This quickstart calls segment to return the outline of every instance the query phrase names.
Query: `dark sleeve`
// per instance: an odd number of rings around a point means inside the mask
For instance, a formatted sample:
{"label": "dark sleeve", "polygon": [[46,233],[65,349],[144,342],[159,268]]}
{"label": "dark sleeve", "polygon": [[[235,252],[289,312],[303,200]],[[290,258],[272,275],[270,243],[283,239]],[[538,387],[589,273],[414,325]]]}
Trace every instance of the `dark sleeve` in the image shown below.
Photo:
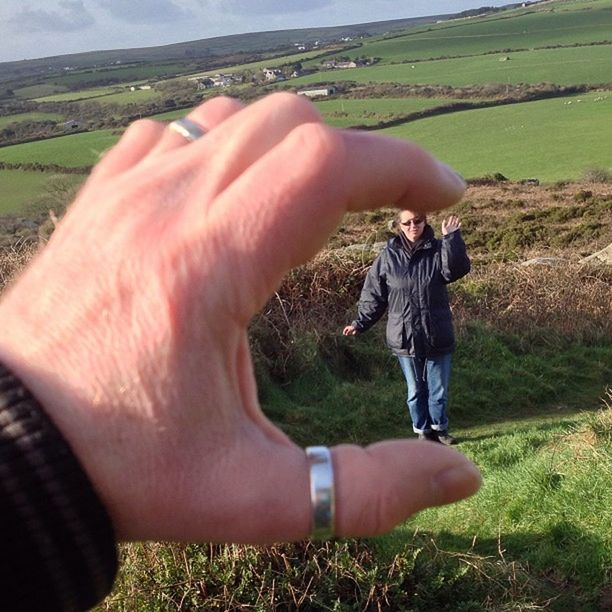
{"label": "dark sleeve", "polygon": [[467,255],[466,246],[461,235],[460,229],[453,232],[442,237],[441,242],[441,272],[444,279],[447,283],[453,282],[465,276],[470,270],[471,264]]}
{"label": "dark sleeve", "polygon": [[43,611],[75,612],[91,608],[110,592],[117,569],[117,556],[114,533],[110,518],[76,456],[38,402],[12,373],[0,363],[0,540],[2,548],[3,568],[0,574],[0,608],[12,611]]}
{"label": "dark sleeve", "polygon": [[365,332],[377,322],[383,315],[386,310],[388,302],[388,294],[386,281],[382,273],[384,250],[376,259],[368,271],[364,285],[362,289],[358,305],[358,318],[351,324],[356,328],[358,332]]}

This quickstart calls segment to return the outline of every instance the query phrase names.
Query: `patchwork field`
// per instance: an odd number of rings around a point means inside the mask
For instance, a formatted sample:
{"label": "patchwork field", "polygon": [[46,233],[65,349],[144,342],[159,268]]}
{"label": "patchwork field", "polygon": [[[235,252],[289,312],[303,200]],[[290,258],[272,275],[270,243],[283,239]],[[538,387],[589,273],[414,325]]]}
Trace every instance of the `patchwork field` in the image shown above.
{"label": "patchwork field", "polygon": [[612,45],[539,50],[480,55],[455,59],[426,61],[411,63],[376,65],[367,67],[339,70],[330,70],[292,79],[289,84],[301,87],[314,83],[345,81],[354,81],[358,83],[397,83],[419,85],[439,85],[462,86],[493,83],[509,84],[550,82],[561,85],[582,84],[596,85],[609,82],[612,71]]}
{"label": "patchwork field", "polygon": [[536,177],[544,182],[581,177],[588,168],[595,167],[612,168],[611,132],[603,126],[612,126],[612,93],[595,93],[584,95],[466,111],[425,119],[384,130],[386,134],[415,141],[437,155],[467,177],[479,176],[500,172],[512,179]]}
{"label": "patchwork field", "polygon": [[101,154],[114,144],[119,139],[119,134],[113,130],[102,130],[94,132],[74,134],[41,141],[27,143],[0,148],[0,161],[11,163],[18,163],[37,162],[43,164],[55,164],[68,167],[76,167],[92,165],[97,162]]}
{"label": "patchwork field", "polygon": [[34,112],[28,113],[21,113],[13,115],[0,116],[0,129],[3,129],[11,124],[29,121],[51,121],[58,122],[64,119],[62,115],[54,113]]}
{"label": "patchwork field", "polygon": [[359,125],[376,125],[380,122],[389,121],[403,115],[453,103],[455,100],[448,98],[429,98],[407,97],[405,98],[385,98],[347,99],[341,98],[330,100],[320,100],[315,103],[327,123],[336,127],[347,127]]}
{"label": "patchwork field", "polygon": [[34,100],[36,102],[65,102],[81,100],[100,97],[113,94],[117,92],[117,88],[111,87],[97,87],[99,88],[85,89],[77,91],[72,91],[39,97]]}
{"label": "patchwork field", "polygon": [[527,49],[556,45],[587,44],[604,41],[610,42],[612,27],[612,4],[609,0],[596,6],[589,6],[579,10],[564,9],[558,4],[553,8],[544,6],[518,10],[487,18],[454,20],[401,36],[396,36],[373,42],[366,42],[362,49],[350,51],[345,54],[355,58],[364,54],[381,58],[381,63],[421,60],[433,58],[463,56],[506,50]]}

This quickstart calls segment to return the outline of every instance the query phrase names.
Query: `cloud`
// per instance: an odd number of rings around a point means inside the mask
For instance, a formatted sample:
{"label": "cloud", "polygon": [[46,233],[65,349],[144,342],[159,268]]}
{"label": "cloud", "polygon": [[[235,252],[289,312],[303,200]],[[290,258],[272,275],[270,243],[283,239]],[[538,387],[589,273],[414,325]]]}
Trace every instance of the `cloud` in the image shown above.
{"label": "cloud", "polygon": [[193,16],[190,10],[180,7],[171,0],[94,0],[98,6],[106,10],[116,19],[130,23],[149,24],[175,22],[191,18]]}
{"label": "cloud", "polygon": [[313,11],[328,7],[334,4],[334,0],[216,0],[210,0],[203,2],[200,0],[200,4],[207,4],[214,7],[218,10],[228,11],[236,14],[265,15],[284,15],[292,13],[301,13]]}
{"label": "cloud", "polygon": [[94,24],[95,20],[85,7],[82,0],[59,0],[57,10],[32,9],[28,6],[22,9],[15,15],[9,19],[10,24],[16,29],[22,32],[71,32],[86,29]]}

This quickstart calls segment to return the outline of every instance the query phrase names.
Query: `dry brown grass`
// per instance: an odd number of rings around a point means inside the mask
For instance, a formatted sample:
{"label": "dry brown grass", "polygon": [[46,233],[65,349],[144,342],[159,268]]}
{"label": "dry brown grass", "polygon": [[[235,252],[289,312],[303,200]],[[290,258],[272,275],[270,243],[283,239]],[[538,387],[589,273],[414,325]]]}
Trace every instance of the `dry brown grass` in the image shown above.
{"label": "dry brown grass", "polygon": [[9,283],[25,266],[35,252],[35,248],[31,242],[18,243],[10,247],[4,248],[0,250],[0,293]]}
{"label": "dry brown grass", "polygon": [[459,323],[476,319],[489,323],[497,329],[525,336],[535,333],[542,339],[549,337],[552,343],[560,337],[570,340],[590,342],[612,337],[612,271],[611,267],[582,265],[577,263],[568,263],[552,267],[545,265],[524,266],[516,264],[492,264],[478,268],[453,290],[453,304],[455,317]]}

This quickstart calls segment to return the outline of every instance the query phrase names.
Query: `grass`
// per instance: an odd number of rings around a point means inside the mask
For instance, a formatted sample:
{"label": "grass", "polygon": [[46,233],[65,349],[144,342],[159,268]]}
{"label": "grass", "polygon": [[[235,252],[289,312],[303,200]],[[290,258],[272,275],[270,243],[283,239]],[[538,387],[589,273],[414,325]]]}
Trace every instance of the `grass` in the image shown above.
{"label": "grass", "polygon": [[[474,497],[458,504],[424,511],[381,538],[265,547],[153,543],[122,546],[122,567],[114,591],[97,610],[288,610],[512,610],[549,609],[554,611],[607,609],[610,597],[612,478],[612,397],[605,394],[612,381],[612,332],[609,307],[612,298],[609,270],[568,264],[558,268],[526,268],[483,260],[465,280],[452,286],[451,296],[459,335],[451,386],[450,414],[453,432],[462,440],[459,449],[479,464],[484,476],[484,488]],[[382,438],[412,435],[405,404],[405,385],[395,359],[384,348],[384,324],[359,338],[344,338],[338,332],[349,318],[369,261],[347,259],[330,250],[312,265],[294,271],[251,330],[261,402],[265,413],[300,444],[354,442],[362,445]],[[584,186],[538,188],[511,185],[471,188],[458,212],[466,222],[465,234],[492,232],[500,225],[508,235],[523,223],[541,221],[559,232],[599,214],[605,221],[606,185],[588,195]],[[377,240],[391,210],[350,214],[329,246]],[[1,281],[13,274],[15,251],[0,260]],[[571,246],[573,253],[594,241],[587,235]],[[475,243],[469,250],[479,256],[489,248]],[[516,243],[524,257],[531,247]]]}
{"label": "grass", "polygon": [[37,98],[33,101],[40,102],[64,102],[81,100],[85,99],[96,98],[113,94],[118,91],[116,87],[96,87],[98,88],[84,89],[77,91],[72,91],[45,96]]}
{"label": "grass", "polygon": [[56,113],[34,112],[30,112],[26,113],[20,113],[12,115],[0,116],[0,130],[14,123],[41,121],[48,121],[59,122],[64,120],[63,116]]}
{"label": "grass", "polygon": [[[148,544],[129,545],[123,548],[124,561],[115,591],[99,609],[189,610],[298,609],[329,610],[470,610],[569,609],[596,610],[606,596],[612,547],[609,529],[612,504],[611,410],[600,407],[604,376],[610,380],[611,346],[585,347],[578,361],[571,346],[560,358],[553,349],[538,349],[531,358],[543,374],[539,393],[527,402],[516,402],[523,390],[515,388],[512,366],[524,359],[500,335],[481,329],[478,333],[460,337],[465,349],[458,357],[453,381],[460,379],[468,368],[482,377],[475,386],[454,386],[451,413],[455,432],[462,440],[460,449],[480,465],[486,482],[480,493],[462,503],[424,511],[381,538],[358,541],[349,539],[320,545],[308,543],[268,547]],[[404,386],[399,369],[382,349],[381,336],[339,340],[353,356],[353,373],[348,378],[328,354],[310,351],[310,368],[299,378],[281,386],[269,382],[263,385],[263,406],[267,413],[302,444],[350,442],[365,443],[375,439],[408,435],[408,419],[403,401]],[[477,402],[491,385],[490,372],[502,367],[494,401]],[[490,342],[496,345],[486,361],[472,358],[470,351],[485,353]],[[564,394],[551,393],[552,385],[565,378]],[[550,359],[566,361],[565,369],[550,370]],[[470,409],[463,414],[455,408],[464,402]]]}
{"label": "grass", "polygon": [[201,77],[213,75],[218,73],[231,74],[248,70],[253,72],[257,72],[268,67],[277,67],[286,64],[305,63],[322,54],[322,50],[316,50],[308,52],[304,51],[298,53],[290,54],[283,56],[260,61],[252,62],[224,67],[214,68],[204,72],[198,72],[193,74],[185,75],[187,77]]}
{"label": "grass", "polygon": [[116,143],[120,135],[113,130],[101,130],[99,131],[68,135],[41,141],[26,143],[0,148],[0,161],[15,163],[38,162],[42,164],[55,164],[68,167],[77,167],[93,165],[98,161],[102,153]]}
{"label": "grass", "polygon": [[[585,84],[597,85],[609,82],[612,63],[612,45],[551,49],[504,53],[391,65],[376,65],[368,67],[320,72],[290,80],[289,84],[300,87],[318,82],[354,81],[360,83],[395,83],[419,85],[440,85],[459,86],[480,85],[494,83],[509,84],[550,82],[560,85]],[[506,61],[499,61],[506,57],[510,58]]]}
{"label": "grass", "polygon": [[336,127],[348,127],[358,125],[376,125],[380,122],[388,121],[403,115],[416,112],[435,107],[453,103],[451,98],[428,98],[406,97],[404,98],[396,98],[338,99],[318,101],[315,104],[326,122]]}
{"label": "grass", "polygon": [[75,185],[81,182],[84,177],[79,175],[64,175],[60,177],[48,173],[32,172],[17,170],[0,170],[0,183],[2,187],[0,194],[0,215],[28,214],[40,199],[43,198],[57,180],[66,181]]}
{"label": "grass", "polygon": [[559,98],[505,106],[467,111],[425,119],[384,130],[386,134],[417,142],[454,167],[467,178],[500,172],[513,180],[535,176],[544,182],[579,178],[587,168],[595,166],[612,167],[612,150],[609,145],[609,135],[605,127],[612,123],[612,96],[606,92],[568,98]]}
{"label": "grass", "polygon": [[185,72],[185,65],[178,63],[153,63],[149,64],[136,65],[106,69],[90,70],[68,73],[61,76],[50,77],[48,82],[56,86],[87,88],[98,83],[101,81],[108,80],[114,83],[119,83],[159,78],[166,76],[171,76]]}
{"label": "grass", "polygon": [[53,95],[64,92],[68,89],[62,86],[48,83],[43,83],[19,88],[13,90],[16,97],[24,99],[35,99]]}
{"label": "grass", "polygon": [[611,4],[609,0],[585,10],[578,3],[572,10],[556,8],[552,11],[545,8],[526,11],[515,11],[484,19],[469,19],[455,20],[397,37],[365,43],[361,49],[348,52],[349,56],[358,57],[363,54],[380,58],[383,63],[420,60],[434,58],[464,56],[511,49],[529,49],[551,45],[584,44],[609,40],[612,26]]}
{"label": "grass", "polygon": [[[424,119],[385,130],[387,134],[415,141],[458,169],[464,176],[471,177],[500,172],[513,179],[535,176],[544,182],[579,178],[590,167],[612,167],[612,156],[605,127],[612,121],[612,96],[606,93],[592,93],[576,97],[554,99],[457,113]],[[104,130],[83,134],[69,135],[53,139],[0,148],[0,161],[54,163],[71,167],[89,165],[96,162],[100,154],[117,141],[119,136],[115,131]],[[396,112],[416,110],[429,103],[433,106],[441,101],[434,99],[423,101],[408,98],[400,100],[343,100],[319,102],[319,106],[333,125],[364,123],[388,118]],[[158,120],[171,120],[186,113],[184,109],[156,115]],[[589,146],[577,147],[576,142],[588,142]]]}

